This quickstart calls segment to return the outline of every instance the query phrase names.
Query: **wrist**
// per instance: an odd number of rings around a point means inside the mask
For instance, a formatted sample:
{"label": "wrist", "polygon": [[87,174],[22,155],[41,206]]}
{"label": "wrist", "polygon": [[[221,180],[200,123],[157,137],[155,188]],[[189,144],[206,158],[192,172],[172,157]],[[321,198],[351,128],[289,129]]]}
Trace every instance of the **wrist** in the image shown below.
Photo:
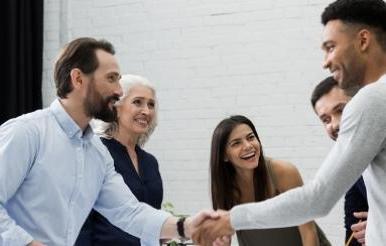
{"label": "wrist", "polygon": [[180,240],[186,240],[191,237],[190,236],[188,222],[189,224],[188,219],[190,218],[184,217],[179,217],[176,223],[178,236],[179,236]]}

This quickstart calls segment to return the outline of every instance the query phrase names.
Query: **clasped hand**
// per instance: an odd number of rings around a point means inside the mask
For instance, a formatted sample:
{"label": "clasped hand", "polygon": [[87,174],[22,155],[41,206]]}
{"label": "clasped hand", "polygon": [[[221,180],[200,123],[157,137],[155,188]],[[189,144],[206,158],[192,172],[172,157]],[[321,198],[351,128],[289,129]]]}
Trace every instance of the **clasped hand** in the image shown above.
{"label": "clasped hand", "polygon": [[203,246],[221,246],[230,245],[231,237],[235,232],[230,223],[230,216],[229,212],[220,210],[210,212],[208,211],[199,213],[194,217],[192,218],[192,222],[195,221],[195,223],[192,223],[191,231],[189,231],[191,237],[194,243]]}

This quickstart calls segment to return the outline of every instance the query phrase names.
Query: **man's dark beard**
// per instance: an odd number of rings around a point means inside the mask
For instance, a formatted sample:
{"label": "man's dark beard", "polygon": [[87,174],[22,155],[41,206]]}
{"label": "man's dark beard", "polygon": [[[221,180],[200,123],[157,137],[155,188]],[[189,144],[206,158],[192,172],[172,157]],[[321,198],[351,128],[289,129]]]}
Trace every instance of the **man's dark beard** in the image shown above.
{"label": "man's dark beard", "polygon": [[116,109],[114,106],[111,110],[108,104],[112,101],[116,101],[120,100],[118,95],[113,95],[108,97],[104,99],[101,94],[96,91],[95,88],[94,81],[92,81],[89,86],[87,93],[87,97],[85,101],[84,99],[84,104],[85,112],[87,116],[92,118],[99,119],[106,122],[112,122],[117,120],[117,114]]}
{"label": "man's dark beard", "polygon": [[106,122],[113,122],[117,120],[117,112],[115,107],[114,106],[111,110],[108,105],[112,97],[109,97],[109,98],[105,100],[99,109],[99,111],[97,108],[93,108],[92,117],[96,119],[99,119]]}

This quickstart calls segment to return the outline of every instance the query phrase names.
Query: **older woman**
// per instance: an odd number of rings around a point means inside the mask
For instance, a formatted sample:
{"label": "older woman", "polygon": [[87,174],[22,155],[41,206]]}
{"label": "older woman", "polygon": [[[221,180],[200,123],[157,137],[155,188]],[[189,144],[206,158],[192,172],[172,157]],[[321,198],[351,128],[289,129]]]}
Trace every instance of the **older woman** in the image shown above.
{"label": "older woman", "polygon": [[[154,156],[142,149],[143,146],[155,128],[157,120],[157,106],[156,93],[154,89],[147,80],[139,76],[129,75],[124,75],[120,81],[124,94],[116,105],[117,118],[115,122],[111,123],[98,122],[96,125],[96,131],[102,135],[101,139],[110,152],[113,158],[116,171],[122,175],[124,181],[139,201],[144,202],[155,208],[160,209],[163,196],[162,180],[159,172],[158,163]],[[116,246],[125,245],[140,245],[139,239],[121,230],[113,225],[94,209],[90,214],[82,229],[77,241],[75,245],[81,246],[94,245],[112,245]]]}

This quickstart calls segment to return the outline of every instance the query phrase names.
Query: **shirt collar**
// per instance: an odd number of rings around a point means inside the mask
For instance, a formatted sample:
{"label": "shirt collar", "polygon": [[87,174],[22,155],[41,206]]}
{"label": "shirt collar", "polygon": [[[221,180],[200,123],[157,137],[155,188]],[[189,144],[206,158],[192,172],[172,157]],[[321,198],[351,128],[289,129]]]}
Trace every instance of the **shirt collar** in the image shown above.
{"label": "shirt collar", "polygon": [[77,137],[78,138],[82,138],[86,140],[90,140],[94,134],[94,133],[92,129],[89,124],[83,133],[81,129],[68,113],[65,110],[59,100],[58,98],[51,103],[50,108],[50,109],[54,116],[56,120],[61,127],[65,133],[69,138]]}

